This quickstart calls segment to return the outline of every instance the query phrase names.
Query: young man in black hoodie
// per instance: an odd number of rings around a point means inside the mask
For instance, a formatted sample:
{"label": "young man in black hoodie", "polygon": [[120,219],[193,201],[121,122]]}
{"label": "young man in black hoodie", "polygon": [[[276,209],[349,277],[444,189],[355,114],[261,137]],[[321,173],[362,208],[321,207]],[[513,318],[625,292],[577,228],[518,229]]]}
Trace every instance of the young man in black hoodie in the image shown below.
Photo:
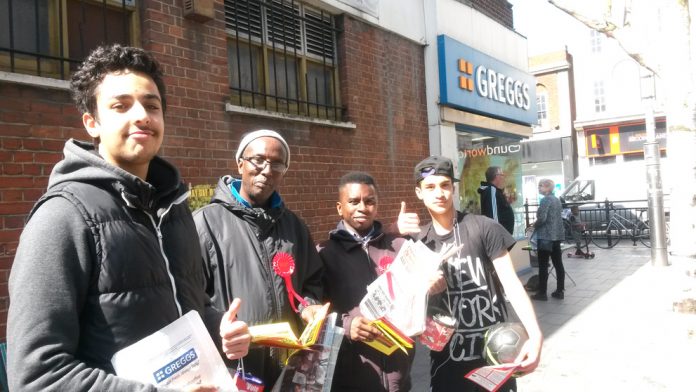
{"label": "young man in black hoodie", "polygon": [[[347,338],[343,340],[337,361],[332,387],[332,391],[348,391],[361,390],[379,392],[409,391],[411,387],[410,370],[414,354],[413,349],[406,353],[399,351],[386,355],[363,343],[379,337],[381,333],[360,312],[359,303],[367,293],[367,286],[386,270],[397,254],[404,242],[404,238],[384,231],[381,223],[377,220],[378,195],[374,179],[365,172],[350,172],[339,180],[339,199],[336,204],[338,214],[341,218],[336,229],[329,233],[329,239],[321,243],[318,248],[323,261],[325,270],[323,280],[326,300],[331,302],[341,318],[340,322]],[[444,287],[444,278],[439,283]]]}
{"label": "young man in black hoodie", "polygon": [[[115,352],[159,330],[191,310],[199,311],[214,339],[222,337],[223,350],[229,358],[237,359],[246,354],[250,340],[246,323],[234,320],[239,300],[224,314],[213,310],[202,284],[204,277],[193,219],[186,203],[188,194],[176,168],[156,155],[162,143],[164,132],[165,90],[159,65],[150,54],[139,48],[115,45],[96,48],[73,75],[71,86],[85,128],[94,143],[67,140],[64,150],[64,159],[55,166],[49,179],[48,190],[35,205],[21,237],[10,276],[9,289],[11,302],[8,314],[8,374],[11,391],[157,391],[157,387],[115,376],[110,360]],[[190,390],[215,391],[216,386],[200,386]]]}
{"label": "young man in black hoodie", "polygon": [[515,222],[513,209],[508,202],[503,190],[504,186],[505,175],[500,167],[492,166],[485,171],[486,182],[481,182],[481,186],[477,190],[480,195],[481,214],[490,218],[498,222],[511,234],[513,234]]}

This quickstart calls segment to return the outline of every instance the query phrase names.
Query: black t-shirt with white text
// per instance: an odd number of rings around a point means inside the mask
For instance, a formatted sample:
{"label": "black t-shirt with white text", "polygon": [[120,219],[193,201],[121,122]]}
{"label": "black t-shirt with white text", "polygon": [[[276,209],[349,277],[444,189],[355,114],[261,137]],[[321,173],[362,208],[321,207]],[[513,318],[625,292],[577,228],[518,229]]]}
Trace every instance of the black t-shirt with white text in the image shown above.
{"label": "black t-shirt with white text", "polygon": [[492,260],[502,256],[515,244],[515,240],[503,226],[489,218],[477,215],[458,212],[454,230],[442,236],[437,234],[431,224],[423,228],[421,241],[433,251],[439,252],[445,244],[463,245],[462,249],[445,261],[442,266],[447,282],[447,291],[430,298],[430,306],[441,309],[451,309],[453,316],[456,320],[455,330],[447,346],[440,352],[431,351],[432,366],[431,371],[434,381],[437,375],[447,379],[448,387],[441,390],[449,390],[454,380],[445,374],[461,374],[461,379],[468,370],[483,365],[483,337],[488,328],[505,320],[507,316],[499,280],[494,278],[495,272]]}

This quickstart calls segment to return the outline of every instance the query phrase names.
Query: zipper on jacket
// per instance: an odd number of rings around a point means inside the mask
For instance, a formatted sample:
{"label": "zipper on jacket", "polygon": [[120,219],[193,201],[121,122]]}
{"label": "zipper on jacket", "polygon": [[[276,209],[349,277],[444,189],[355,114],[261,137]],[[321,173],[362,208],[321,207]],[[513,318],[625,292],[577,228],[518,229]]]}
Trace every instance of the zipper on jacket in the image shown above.
{"label": "zipper on jacket", "polygon": [[173,297],[179,317],[182,317],[182,309],[177,297],[177,290],[175,280],[170,268],[169,260],[164,250],[163,241],[163,236],[160,227],[165,217],[170,211],[173,206],[179,204],[188,198],[189,193],[188,191],[172,202],[162,214],[157,223],[149,212],[144,212],[150,219],[156,231],[157,236],[161,253],[165,262],[165,265],[172,289]]}
{"label": "zipper on jacket", "polygon": [[263,263],[267,273],[269,274],[272,292],[272,302],[273,308],[275,312],[277,320],[282,320],[282,315],[281,306],[279,300],[277,292],[275,287],[274,280],[275,275],[271,267],[272,259],[271,261],[270,255],[267,248],[264,243],[260,241],[261,248],[262,248],[264,253],[265,259]]}
{"label": "zipper on jacket", "polygon": [[377,263],[373,262],[373,261],[370,255],[369,248],[369,242],[362,244],[361,246],[365,253],[368,264],[369,269],[372,273],[373,281],[379,277],[379,273],[375,271],[377,270],[375,269],[379,269],[379,260]]}

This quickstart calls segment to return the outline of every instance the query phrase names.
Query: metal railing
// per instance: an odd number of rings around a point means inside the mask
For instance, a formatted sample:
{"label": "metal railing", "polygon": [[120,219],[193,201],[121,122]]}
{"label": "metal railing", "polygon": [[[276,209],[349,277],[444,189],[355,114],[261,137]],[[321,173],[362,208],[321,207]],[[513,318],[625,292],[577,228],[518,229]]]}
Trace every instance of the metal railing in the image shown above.
{"label": "metal railing", "polygon": [[[564,209],[570,209],[574,206],[578,207],[580,219],[583,225],[584,235],[596,246],[603,248],[611,248],[623,239],[629,239],[634,246],[639,242],[646,246],[650,247],[650,224],[647,218],[647,200],[620,200],[612,201],[608,200],[602,201],[563,202]],[[527,227],[535,223],[538,204],[524,203],[525,221]],[[665,212],[667,222],[669,217],[669,211]]]}

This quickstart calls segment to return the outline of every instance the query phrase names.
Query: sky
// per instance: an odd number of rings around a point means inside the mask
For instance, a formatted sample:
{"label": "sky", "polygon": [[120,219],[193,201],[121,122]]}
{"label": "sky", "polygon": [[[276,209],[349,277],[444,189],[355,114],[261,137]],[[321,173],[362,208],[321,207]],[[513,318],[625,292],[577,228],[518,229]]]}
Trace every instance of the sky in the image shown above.
{"label": "sky", "polygon": [[513,6],[513,11],[514,27],[517,32],[528,38],[528,55],[530,56],[563,49],[570,40],[567,39],[567,35],[582,29],[582,24],[575,19],[559,9],[552,5],[546,0],[508,0]]}

